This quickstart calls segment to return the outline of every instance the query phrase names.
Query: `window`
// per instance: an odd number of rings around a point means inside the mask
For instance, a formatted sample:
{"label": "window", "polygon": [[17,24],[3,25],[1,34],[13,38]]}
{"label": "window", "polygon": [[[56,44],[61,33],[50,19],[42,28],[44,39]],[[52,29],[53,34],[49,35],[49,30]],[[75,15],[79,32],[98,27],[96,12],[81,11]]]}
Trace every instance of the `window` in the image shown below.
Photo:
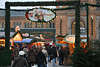
{"label": "window", "polygon": [[5,24],[6,23],[2,22],[2,28],[5,28]]}
{"label": "window", "polygon": [[52,26],[51,21],[49,27],[52,28],[51,26],[51,24]]}
{"label": "window", "polygon": [[49,28],[50,27],[50,23],[46,23],[46,28]]}
{"label": "window", "polygon": [[96,0],[96,4],[100,4],[100,0]]}
{"label": "window", "polygon": [[49,26],[50,28],[54,28],[55,26],[53,22],[50,22]]}
{"label": "window", "polygon": [[36,23],[35,23],[35,27],[36,29],[38,24]]}
{"label": "window", "polygon": [[[100,0],[96,0],[96,4],[100,4]],[[100,7],[96,7],[96,10],[100,10]]]}
{"label": "window", "polygon": [[43,23],[41,23],[41,28],[43,28]]}
{"label": "window", "polygon": [[29,23],[27,21],[24,25],[24,28],[29,28]]}
{"label": "window", "polygon": [[37,26],[37,28],[41,28],[41,23],[38,23]]}
{"label": "window", "polygon": [[[85,26],[84,22],[80,22],[80,32],[81,34],[85,34],[86,32]],[[73,22],[72,25],[72,34],[75,34],[75,26],[76,22]]]}
{"label": "window", "polygon": [[55,28],[55,23],[52,23],[53,28]]}
{"label": "window", "polygon": [[32,28],[35,28],[35,22],[32,22]]}
{"label": "window", "polygon": [[0,28],[2,28],[2,22],[0,22]]}
{"label": "window", "polygon": [[13,28],[15,28],[17,26],[21,27],[21,22],[14,22]]}
{"label": "window", "polygon": [[29,22],[29,28],[32,28],[32,22]]}
{"label": "window", "polygon": [[84,3],[88,2],[88,0],[79,0],[83,3]]}

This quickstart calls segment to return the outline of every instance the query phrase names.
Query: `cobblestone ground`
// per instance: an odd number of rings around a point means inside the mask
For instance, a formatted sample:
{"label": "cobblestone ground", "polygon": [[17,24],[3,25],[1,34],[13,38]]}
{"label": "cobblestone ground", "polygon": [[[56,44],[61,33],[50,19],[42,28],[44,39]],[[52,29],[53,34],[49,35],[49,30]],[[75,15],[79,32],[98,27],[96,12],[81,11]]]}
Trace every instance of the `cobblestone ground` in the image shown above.
{"label": "cobblestone ground", "polygon": [[[57,61],[56,66],[57,67],[73,67],[70,65],[71,66],[59,65]],[[46,62],[48,63],[47,66],[48,67],[53,67],[52,64],[52,62]],[[12,67],[10,66],[0,66],[1,67]]]}
{"label": "cobblestone ground", "polygon": [[[71,67],[73,66],[68,66],[60,65],[60,66],[57,64],[56,63],[56,67]],[[48,67],[53,67],[52,64],[53,63],[48,63]]]}
{"label": "cobblestone ground", "polygon": [[[58,62],[57,60],[56,65],[55,67],[72,67],[72,65],[59,65]],[[49,62],[48,61],[47,67],[53,67],[52,62],[53,61]]]}
{"label": "cobblestone ground", "polygon": [[[69,66],[59,65],[61,66],[57,65],[56,67],[71,67],[73,66]],[[51,63],[48,63],[48,67],[53,67]],[[9,66],[0,66],[1,67],[11,67]]]}
{"label": "cobblestone ground", "polygon": [[[71,67],[73,66],[68,66],[60,65],[56,64],[56,67]],[[53,67],[52,64],[53,63],[48,63],[48,66],[46,67]],[[1,67],[11,67],[9,66],[0,66]]]}

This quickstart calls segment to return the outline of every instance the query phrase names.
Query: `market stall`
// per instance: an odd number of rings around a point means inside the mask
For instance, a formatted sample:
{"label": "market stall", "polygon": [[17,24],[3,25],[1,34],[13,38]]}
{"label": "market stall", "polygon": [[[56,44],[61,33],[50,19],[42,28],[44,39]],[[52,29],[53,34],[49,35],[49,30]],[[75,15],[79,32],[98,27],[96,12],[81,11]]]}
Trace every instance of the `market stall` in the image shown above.
{"label": "market stall", "polygon": [[[69,47],[70,55],[72,55],[74,51],[75,45],[75,35],[68,35],[65,37],[65,41],[68,43]],[[87,44],[87,36],[85,35],[80,35],[81,42],[80,43],[80,47],[85,48]]]}
{"label": "market stall", "polygon": [[68,43],[65,41],[63,36],[57,36],[56,39],[56,46],[68,46]]}
{"label": "market stall", "polygon": [[4,38],[0,38],[0,47],[5,47],[5,39]]}

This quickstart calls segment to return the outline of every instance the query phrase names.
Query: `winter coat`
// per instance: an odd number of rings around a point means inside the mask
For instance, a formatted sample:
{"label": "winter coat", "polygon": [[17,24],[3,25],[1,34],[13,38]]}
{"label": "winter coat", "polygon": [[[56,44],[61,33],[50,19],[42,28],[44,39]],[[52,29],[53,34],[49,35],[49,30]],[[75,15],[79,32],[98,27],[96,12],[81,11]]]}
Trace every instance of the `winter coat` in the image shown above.
{"label": "winter coat", "polygon": [[28,64],[25,58],[21,56],[19,56],[15,58],[13,64],[12,63],[11,67],[28,67]]}
{"label": "winter coat", "polygon": [[65,54],[63,50],[61,49],[57,52],[59,53],[59,57],[64,57],[64,53]]}
{"label": "winter coat", "polygon": [[42,51],[40,51],[37,56],[37,63],[40,64],[47,64],[46,58],[44,54],[43,55]]}
{"label": "winter coat", "polygon": [[46,56],[48,55],[47,50],[46,49],[42,49],[43,54]]}
{"label": "winter coat", "polygon": [[52,47],[51,50],[51,54],[52,58],[56,58],[57,56],[57,51],[56,47]]}
{"label": "winter coat", "polygon": [[28,55],[27,59],[28,63],[32,63],[32,65],[36,64],[37,63],[36,59],[37,53],[36,55],[35,49],[31,49],[28,53]]}

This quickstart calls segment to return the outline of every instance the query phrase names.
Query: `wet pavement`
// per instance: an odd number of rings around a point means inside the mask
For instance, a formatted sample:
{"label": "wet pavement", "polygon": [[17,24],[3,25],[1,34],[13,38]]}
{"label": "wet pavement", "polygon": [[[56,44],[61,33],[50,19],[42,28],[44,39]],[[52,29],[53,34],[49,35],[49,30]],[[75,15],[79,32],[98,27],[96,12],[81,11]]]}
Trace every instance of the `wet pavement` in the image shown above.
{"label": "wet pavement", "polygon": [[[71,66],[60,65],[56,64],[56,67],[73,67],[70,65]],[[52,64],[53,63],[49,63],[48,62],[47,67],[53,67]],[[0,66],[1,67],[12,67],[10,66]]]}
{"label": "wet pavement", "polygon": [[[56,63],[56,67],[73,67],[71,66],[59,65]],[[49,62],[47,65],[47,67],[53,67],[52,63]]]}
{"label": "wet pavement", "polygon": [[[73,67],[70,65],[59,65],[58,62],[58,60],[55,67]],[[46,62],[48,63],[47,66],[48,67],[54,67],[52,63],[53,62]],[[0,66],[1,67],[12,67],[10,66]]]}

